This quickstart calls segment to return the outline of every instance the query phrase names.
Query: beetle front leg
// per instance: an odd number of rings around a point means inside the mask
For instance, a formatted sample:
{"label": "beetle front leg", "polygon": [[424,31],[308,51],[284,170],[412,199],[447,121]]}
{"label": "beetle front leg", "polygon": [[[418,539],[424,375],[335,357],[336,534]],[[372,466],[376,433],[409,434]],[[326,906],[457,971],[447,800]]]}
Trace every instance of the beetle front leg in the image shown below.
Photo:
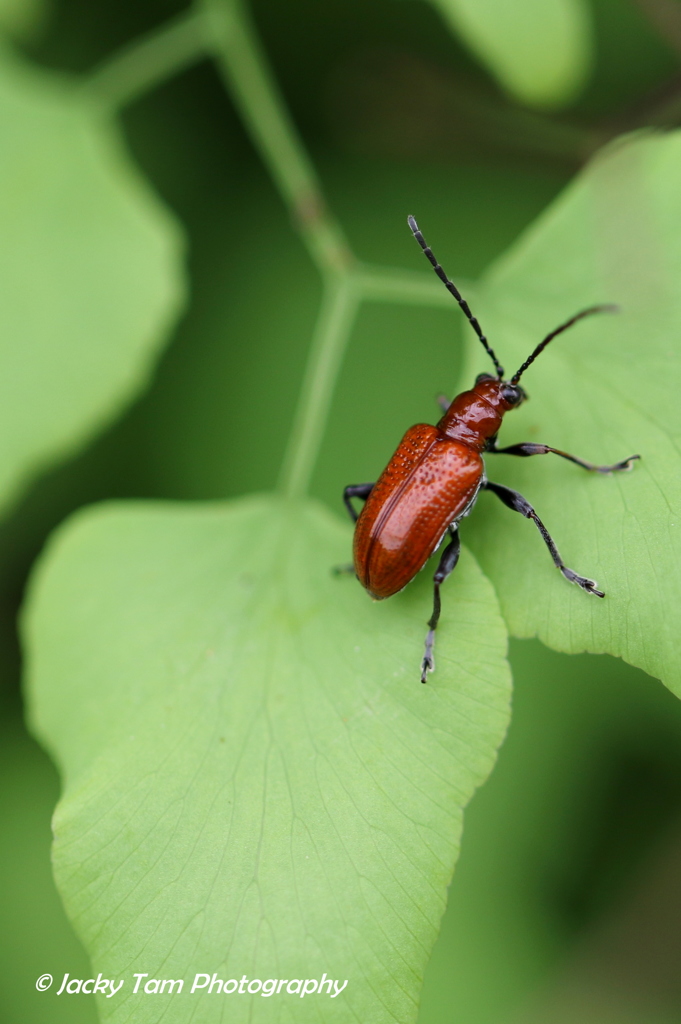
{"label": "beetle front leg", "polygon": [[505,486],[486,481],[482,486],[497,495],[503,503],[513,510],[532,520],[539,530],[550,553],[555,565],[567,580],[578,585],[589,594],[602,598],[606,595],[597,588],[597,581],[578,575],[572,570],[565,566],[554,542],[543,523],[531,505],[517,492]]}
{"label": "beetle front leg", "polygon": [[524,457],[552,453],[572,462],[589,471],[606,474],[618,471],[627,471],[633,469],[633,462],[640,459],[640,455],[634,455],[616,464],[605,466],[596,465],[565,452],[543,444],[533,443],[522,443],[498,449],[493,443],[487,450],[493,454],[506,454]]}
{"label": "beetle front leg", "polygon": [[355,497],[366,500],[374,487],[374,483],[366,483],[357,485],[350,485],[344,488],[343,497],[344,502],[352,520],[356,522],[358,518],[358,514],[351,503],[351,498]]}
{"label": "beetle front leg", "polygon": [[425,685],[428,672],[434,671],[435,664],[433,655],[435,638],[435,631],[437,627],[441,611],[440,586],[456,566],[460,555],[460,537],[456,527],[450,527],[449,531],[452,538],[442,555],[437,569],[433,577],[434,585],[434,602],[432,616],[428,623],[429,629],[425,643],[425,651],[421,669],[421,682]]}

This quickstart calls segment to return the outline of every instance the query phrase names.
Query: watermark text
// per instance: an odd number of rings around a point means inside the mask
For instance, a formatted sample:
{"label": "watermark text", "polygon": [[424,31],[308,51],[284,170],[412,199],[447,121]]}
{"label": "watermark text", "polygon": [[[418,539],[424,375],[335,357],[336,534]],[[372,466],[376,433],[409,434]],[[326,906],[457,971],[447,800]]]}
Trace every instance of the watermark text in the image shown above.
{"label": "watermark text", "polygon": [[[101,973],[95,978],[73,978],[67,973],[63,976],[56,995],[98,994],[107,998],[112,998],[125,989],[133,996],[172,995],[180,994],[225,996],[236,995],[247,995],[264,997],[281,996],[293,996],[301,998],[312,996],[325,996],[333,999],[342,993],[348,984],[348,980],[329,978],[325,972],[320,978],[270,978],[264,979],[250,978],[245,974],[240,978],[219,977],[217,973],[195,973],[192,979],[178,978],[154,978],[147,972],[137,972],[129,979],[105,978]],[[53,976],[45,973],[36,980],[36,990],[46,991],[53,985]]]}

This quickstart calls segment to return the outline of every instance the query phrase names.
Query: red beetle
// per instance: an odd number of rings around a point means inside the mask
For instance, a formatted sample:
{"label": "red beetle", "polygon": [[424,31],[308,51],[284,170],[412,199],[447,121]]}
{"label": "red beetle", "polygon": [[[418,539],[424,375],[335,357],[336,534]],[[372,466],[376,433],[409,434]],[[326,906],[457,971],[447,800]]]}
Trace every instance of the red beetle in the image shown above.
{"label": "red beetle", "polygon": [[[411,215],[408,224],[436,273],[459,304],[495,366],[496,376],[482,372],[477,378],[473,389],[457,396],[451,404],[443,400],[444,414],[436,426],[421,423],[408,430],[377,483],[346,486],[343,499],[356,525],[354,537],[354,570],[360,582],[375,599],[386,599],[404,588],[423,567],[449,532],[450,538],[434,575],[434,602],[421,669],[421,682],[425,684],[428,672],[434,670],[434,639],[441,608],[440,586],[456,566],[460,554],[459,521],[470,513],[482,488],[495,493],[508,507],[535,522],[556,566],[567,579],[596,597],[605,597],[595,581],[579,575],[565,565],[552,539],[535,510],[518,492],[487,480],[482,456],[484,452],[522,456],[554,453],[592,472],[607,473],[631,469],[638,454],[612,466],[598,466],[544,444],[523,443],[504,448],[496,448],[497,435],[505,414],[518,406],[528,397],[519,383],[520,377],[552,339],[583,318],[595,313],[616,311],[615,306],[598,305],[579,312],[546,336],[508,382],[504,380],[504,371],[466,302],[438,263]],[[358,517],[350,500],[356,497],[366,501]]]}

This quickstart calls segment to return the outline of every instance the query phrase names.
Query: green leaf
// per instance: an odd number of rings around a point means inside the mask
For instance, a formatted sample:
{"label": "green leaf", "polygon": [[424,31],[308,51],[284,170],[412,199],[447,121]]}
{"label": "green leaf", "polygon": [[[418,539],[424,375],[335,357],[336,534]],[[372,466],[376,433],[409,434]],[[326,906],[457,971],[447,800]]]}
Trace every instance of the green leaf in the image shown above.
{"label": "green leaf", "polygon": [[[518,637],[537,636],[556,650],[612,653],[660,678],[681,696],[681,648],[677,639],[681,602],[681,362],[678,352],[681,322],[681,132],[631,138],[609,148],[593,162],[486,277],[472,306],[510,376],[542,337],[576,311],[600,302],[618,302],[622,313],[585,319],[552,343],[522,378],[531,400],[509,415],[501,431],[500,446],[526,441],[541,442],[604,465],[638,454],[643,457],[631,473],[592,475],[553,455],[524,459],[489,455],[486,468],[490,478],[516,488],[535,506],[569,567],[598,581],[607,596],[601,601],[568,584],[555,569],[534,524],[502,506],[492,495],[483,495],[464,533],[496,587],[510,631]],[[490,363],[471,332],[466,383]]]}
{"label": "green leaf", "polygon": [[109,420],[145,383],[154,359],[178,311],[183,291],[179,232],[173,220],[141,180],[126,157],[113,127],[75,88],[4,56],[0,63],[0,266],[0,507],[7,504],[31,478],[54,461],[69,454]]}
{"label": "green leaf", "polygon": [[571,101],[580,91],[591,68],[593,52],[592,27],[588,8],[583,0],[516,0],[512,3],[502,0],[431,0],[440,11],[455,33],[459,34],[506,90],[523,103],[538,107],[559,107]]}
{"label": "green leaf", "polygon": [[[492,589],[466,551],[448,588],[433,677],[422,687],[418,675],[432,590],[426,575],[391,601],[372,603],[353,578],[332,575],[331,567],[348,560],[352,530],[316,504],[291,504],[265,497],[215,505],[111,504],[80,514],[57,534],[34,582],[26,621],[32,723],[62,767],[67,786],[55,816],[55,871],[68,911],[99,972],[126,980],[122,994],[99,1004],[103,1017],[117,1022],[259,1020],[413,1022],[422,975],[437,932],[460,838],[462,808],[489,772],[508,721],[510,677],[505,657],[506,636]],[[195,972],[239,979],[318,979],[324,973],[348,985],[340,997],[188,994]],[[182,995],[132,996],[132,972],[187,980]]]}

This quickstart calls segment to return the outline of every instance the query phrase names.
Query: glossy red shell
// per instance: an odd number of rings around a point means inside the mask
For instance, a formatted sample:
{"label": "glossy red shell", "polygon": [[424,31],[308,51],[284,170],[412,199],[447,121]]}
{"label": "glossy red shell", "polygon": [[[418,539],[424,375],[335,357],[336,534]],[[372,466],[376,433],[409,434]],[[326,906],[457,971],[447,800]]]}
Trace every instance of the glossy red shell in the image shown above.
{"label": "glossy red shell", "polygon": [[462,516],[475,498],[483,477],[484,467],[481,455],[489,438],[495,436],[510,405],[503,397],[503,382],[487,376],[477,382],[473,389],[457,396],[437,426],[419,424],[409,429],[369,496],[356,524],[354,539],[354,567],[360,582],[377,599],[387,598],[404,588],[425,564],[437,547],[448,527]]}
{"label": "glossy red shell", "polygon": [[449,524],[462,514],[477,492],[482,477],[483,465],[481,455],[465,444],[447,439],[437,427],[420,423],[408,430],[388,465],[373,489],[356,524],[354,543],[354,564],[359,581],[376,598],[387,598],[402,589],[420,570],[437,547]]}

